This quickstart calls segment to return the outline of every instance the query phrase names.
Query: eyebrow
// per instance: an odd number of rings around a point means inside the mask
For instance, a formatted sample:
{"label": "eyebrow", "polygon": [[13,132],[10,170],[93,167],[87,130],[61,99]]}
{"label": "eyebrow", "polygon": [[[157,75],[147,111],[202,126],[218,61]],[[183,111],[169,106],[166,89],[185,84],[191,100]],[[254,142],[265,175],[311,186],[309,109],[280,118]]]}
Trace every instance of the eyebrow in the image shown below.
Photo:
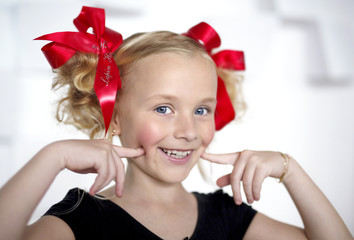
{"label": "eyebrow", "polygon": [[[170,100],[172,101],[177,99],[177,97],[176,96],[161,94],[157,95],[154,95],[147,98],[147,100],[156,99],[163,99]],[[205,98],[200,101],[203,102],[211,102],[213,103],[217,101],[216,98],[210,97],[209,98]]]}
{"label": "eyebrow", "polygon": [[172,100],[176,100],[177,97],[170,95],[161,94],[159,95],[153,95],[147,98],[147,100],[156,99],[163,99]]}
{"label": "eyebrow", "polygon": [[205,98],[200,102],[207,102],[216,103],[217,102],[216,98],[215,98],[209,97],[211,98]]}

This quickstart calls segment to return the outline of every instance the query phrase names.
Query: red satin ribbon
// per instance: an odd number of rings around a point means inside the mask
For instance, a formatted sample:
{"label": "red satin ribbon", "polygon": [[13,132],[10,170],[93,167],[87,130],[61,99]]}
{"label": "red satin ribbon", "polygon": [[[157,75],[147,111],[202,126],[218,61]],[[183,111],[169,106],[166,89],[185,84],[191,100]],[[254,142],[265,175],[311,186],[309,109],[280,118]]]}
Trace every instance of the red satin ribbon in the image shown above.
{"label": "red satin ribbon", "polygon": [[[215,54],[212,54],[211,51],[221,45],[221,40],[219,36],[215,30],[211,26],[204,22],[202,22],[189,29],[187,33],[183,34],[195,40],[204,46],[206,50],[210,55],[214,61],[217,67],[223,68],[231,70],[245,70],[244,54],[242,51],[226,50],[221,51]],[[217,102],[215,114],[215,126],[217,131],[223,128],[223,127],[234,119],[236,115],[232,103],[228,94],[223,80],[218,76],[217,98]]]}
{"label": "red satin ribbon", "polygon": [[[121,34],[105,27],[105,13],[104,9],[83,6],[81,12],[78,17],[74,20],[74,24],[80,32],[60,32],[44,35],[34,40],[47,40],[54,41],[42,47],[42,51],[53,69],[60,67],[65,63],[78,51],[97,54],[99,56],[94,85],[94,89],[100,103],[105,125],[105,132],[106,134],[112,117],[117,92],[121,87],[121,81],[118,68],[113,58],[113,53],[121,44],[123,39]],[[93,28],[93,34],[87,33],[88,28]]]}

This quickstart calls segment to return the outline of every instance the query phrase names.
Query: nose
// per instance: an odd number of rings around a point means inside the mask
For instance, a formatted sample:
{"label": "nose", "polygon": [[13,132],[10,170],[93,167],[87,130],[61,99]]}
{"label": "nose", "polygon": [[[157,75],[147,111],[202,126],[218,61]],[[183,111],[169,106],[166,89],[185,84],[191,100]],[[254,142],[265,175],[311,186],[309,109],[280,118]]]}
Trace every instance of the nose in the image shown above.
{"label": "nose", "polygon": [[194,121],[193,116],[187,116],[187,113],[186,115],[182,115],[177,118],[175,122],[175,130],[174,134],[177,139],[183,139],[186,141],[190,142],[198,138],[198,133],[195,120]]}

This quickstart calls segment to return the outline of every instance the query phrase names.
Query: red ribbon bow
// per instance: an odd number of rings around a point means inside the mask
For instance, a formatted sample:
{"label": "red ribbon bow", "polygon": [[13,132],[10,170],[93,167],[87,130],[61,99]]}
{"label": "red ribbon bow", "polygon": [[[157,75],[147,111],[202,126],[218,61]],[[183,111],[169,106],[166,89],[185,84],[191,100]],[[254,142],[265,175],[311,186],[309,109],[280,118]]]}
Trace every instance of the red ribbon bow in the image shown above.
{"label": "red ribbon bow", "polygon": [[[105,132],[106,134],[112,117],[117,92],[121,87],[121,81],[118,67],[115,62],[112,55],[122,43],[123,39],[121,34],[105,27],[105,13],[104,9],[83,6],[81,12],[78,17],[74,20],[74,24],[80,32],[58,32],[41,36],[34,40],[47,40],[54,41],[44,46],[41,49],[53,69],[57,68],[65,63],[78,51],[97,54],[99,56],[94,85],[94,89],[100,103],[105,125]],[[88,28],[93,28],[93,34],[87,33]]]}
{"label": "red ribbon bow", "polygon": [[[245,70],[244,54],[242,51],[226,50],[221,51],[215,54],[212,54],[211,51],[221,45],[221,40],[219,36],[215,30],[211,26],[204,22],[202,22],[189,29],[187,33],[183,34],[193,39],[202,44],[214,61],[217,67],[223,68],[231,70]],[[235,118],[236,114],[227,91],[223,80],[218,76],[217,98],[217,102],[215,114],[215,120],[216,130],[220,130],[227,124]]]}

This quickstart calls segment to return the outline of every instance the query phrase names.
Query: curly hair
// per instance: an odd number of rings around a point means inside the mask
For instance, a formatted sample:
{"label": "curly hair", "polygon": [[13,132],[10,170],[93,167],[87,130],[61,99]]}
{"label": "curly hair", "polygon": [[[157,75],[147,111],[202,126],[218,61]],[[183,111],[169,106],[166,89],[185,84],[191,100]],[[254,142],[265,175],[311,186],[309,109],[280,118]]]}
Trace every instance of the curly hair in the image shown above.
{"label": "curly hair", "polygon": [[[62,66],[54,71],[56,74],[52,85],[52,89],[65,89],[64,96],[58,102],[56,118],[60,122],[72,125],[87,134],[91,139],[100,137],[104,132],[104,123],[99,102],[94,90],[94,83],[96,72],[96,68],[98,61],[98,56],[94,54],[78,52],[68,61]],[[119,69],[122,82],[122,89],[117,92],[117,98],[124,93],[125,86],[124,82],[124,78],[129,72],[134,70],[132,66],[138,61],[146,57],[156,54],[168,52],[179,54],[186,56],[194,56],[198,54],[204,57],[214,63],[203,47],[203,46],[191,38],[178,34],[166,31],[158,31],[147,33],[137,33],[124,40],[122,44],[113,55],[116,63]],[[238,116],[242,115],[240,113],[245,111],[246,107],[242,92],[242,86],[243,78],[238,74],[233,71],[222,69],[217,69],[218,75],[223,79]]]}

